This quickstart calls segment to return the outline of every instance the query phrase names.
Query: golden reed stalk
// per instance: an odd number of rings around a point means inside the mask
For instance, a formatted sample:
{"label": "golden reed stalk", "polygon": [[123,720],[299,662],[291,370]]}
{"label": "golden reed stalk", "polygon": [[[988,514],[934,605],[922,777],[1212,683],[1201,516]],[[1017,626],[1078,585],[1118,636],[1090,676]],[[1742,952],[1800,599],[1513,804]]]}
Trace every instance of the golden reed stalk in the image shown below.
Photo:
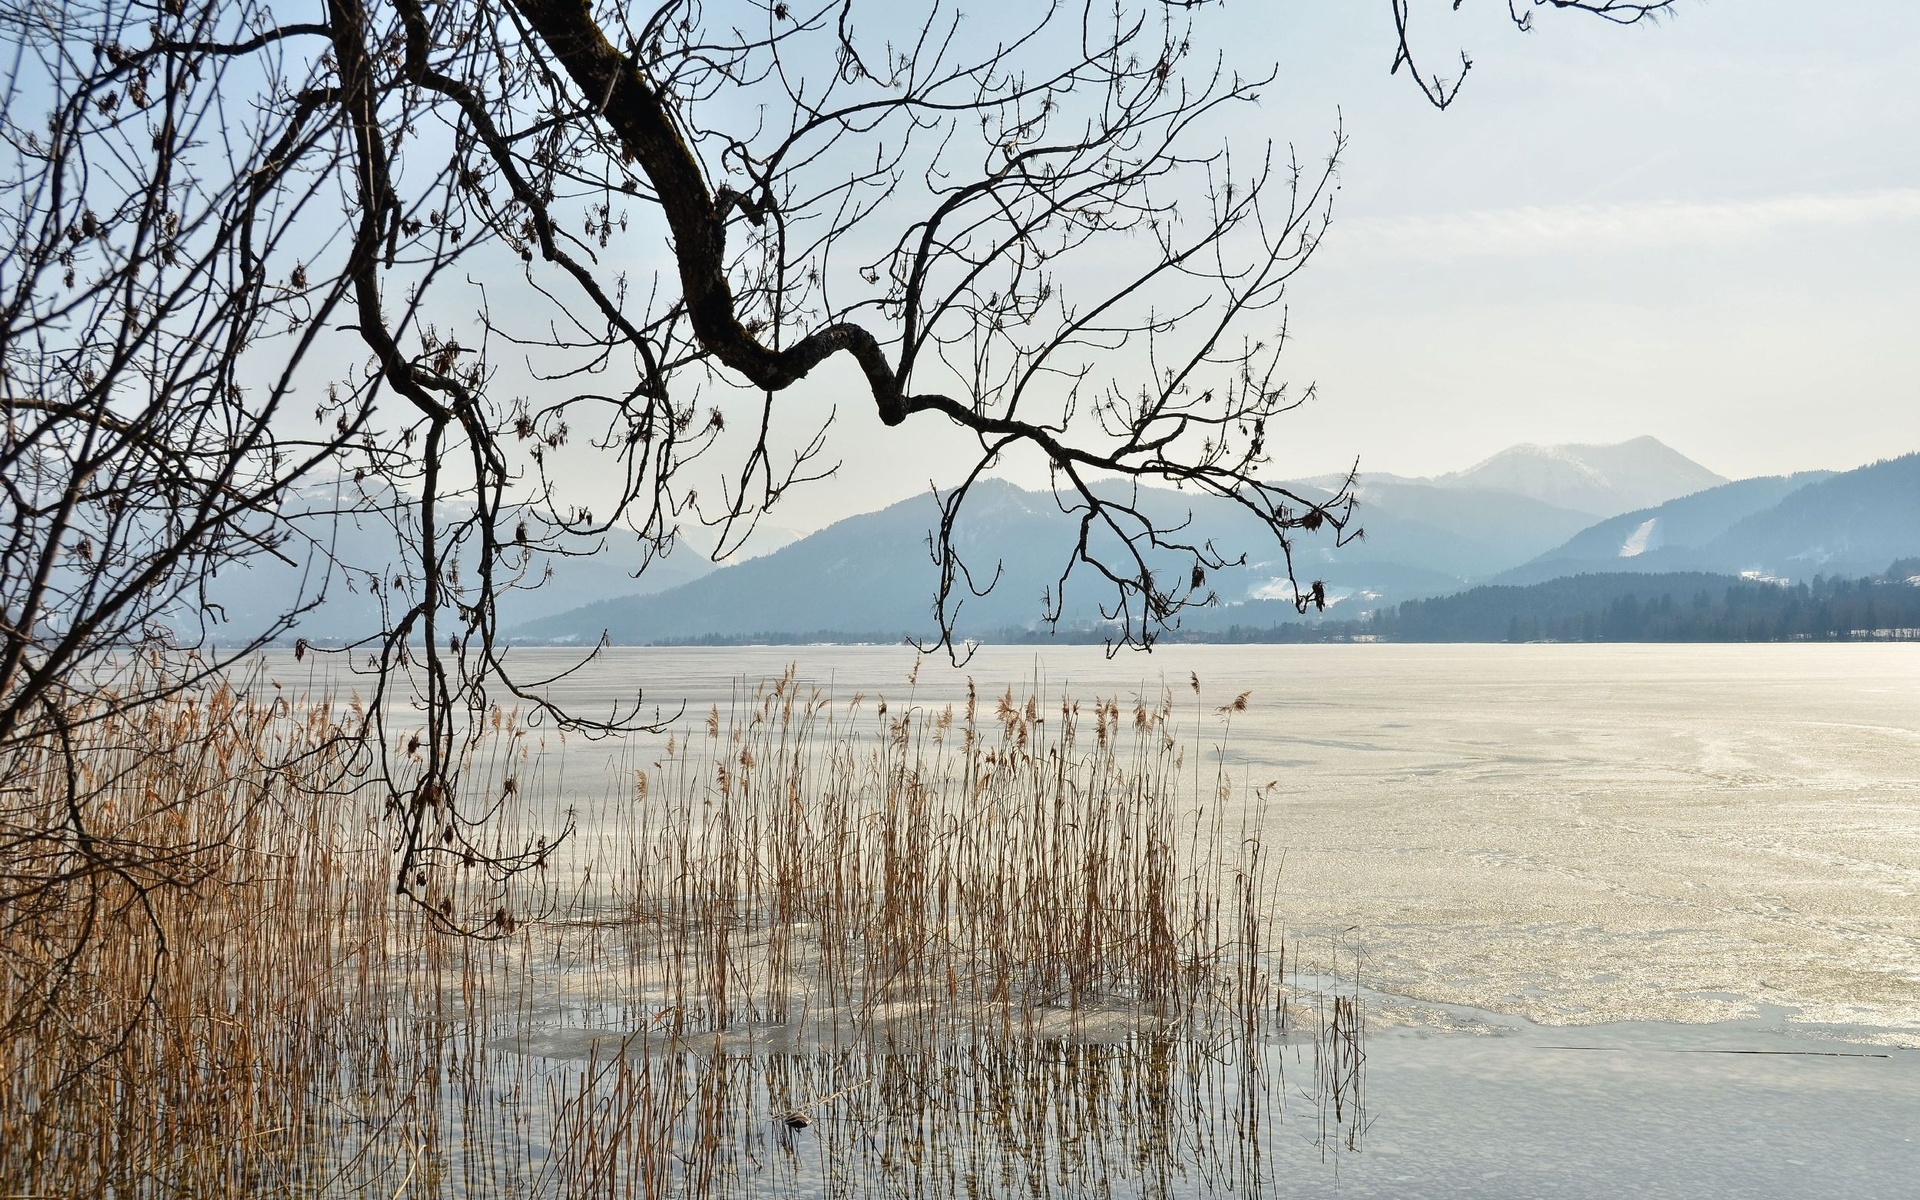
{"label": "golden reed stalk", "polygon": [[[16,752],[0,802],[6,890],[0,902],[0,1196],[742,1196],[818,1188],[849,1196],[1254,1194],[1270,1184],[1283,1048],[1312,1047],[1335,1143],[1359,1129],[1357,1001],[1339,1000],[1332,1031],[1292,1027],[1328,1007],[1287,979],[1257,807],[1181,736],[1171,695],[1130,704],[974,696],[954,707],[835,700],[789,673],[625,756],[631,792],[572,801],[582,833],[534,880],[498,889],[479,877],[437,883],[450,905],[502,905],[492,938],[455,937],[393,894],[391,833],[352,786],[352,747],[332,702],[255,701],[229,690],[74,723],[70,758],[51,740]],[[507,713],[466,766],[475,795],[508,798],[493,833],[505,847],[559,816],[558,762]]]}

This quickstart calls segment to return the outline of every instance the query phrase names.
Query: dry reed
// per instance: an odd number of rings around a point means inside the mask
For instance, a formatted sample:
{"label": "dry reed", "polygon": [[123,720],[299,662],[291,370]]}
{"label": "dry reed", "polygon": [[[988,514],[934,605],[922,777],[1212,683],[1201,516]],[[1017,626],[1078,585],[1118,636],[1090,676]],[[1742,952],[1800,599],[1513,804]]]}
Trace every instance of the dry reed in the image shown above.
{"label": "dry reed", "polygon": [[[340,785],[348,765],[329,704],[252,703],[229,691],[91,725],[80,753],[92,832],[160,849],[152,877],[104,875],[5,896],[0,1058],[0,1195],[729,1196],[802,1192],[920,1196],[1250,1194],[1271,1187],[1283,1051],[1313,1054],[1315,1118],[1329,1143],[1352,1145],[1361,1054],[1356,1001],[1321,997],[1287,978],[1257,821],[1176,729],[1173,702],[1066,704],[1008,694],[937,709],[859,698],[839,704],[789,674],[674,732],[657,753],[631,762],[632,794],[608,797],[548,869],[501,896],[453,875],[439,884],[449,904],[502,906],[491,939],[455,937],[392,893],[390,830]],[[515,795],[494,833],[506,847],[560,814],[541,806],[540,749],[509,715],[468,765],[467,785],[488,796]],[[52,753],[10,763],[9,879],[80,853],[62,828]]]}

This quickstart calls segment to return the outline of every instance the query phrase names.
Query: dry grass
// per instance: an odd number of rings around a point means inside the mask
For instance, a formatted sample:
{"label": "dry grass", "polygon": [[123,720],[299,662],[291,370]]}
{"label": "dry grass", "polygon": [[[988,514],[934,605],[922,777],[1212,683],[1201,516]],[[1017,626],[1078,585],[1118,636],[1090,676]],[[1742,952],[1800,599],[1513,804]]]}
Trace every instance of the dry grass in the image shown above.
{"label": "dry grass", "polygon": [[[1359,1009],[1288,980],[1256,818],[1227,820],[1229,781],[1184,748],[1170,696],[1151,706],[1002,698],[938,711],[832,700],[789,675],[684,728],[633,768],[632,795],[610,797],[548,871],[505,898],[509,931],[488,941],[447,935],[392,894],[388,831],[338,784],[345,766],[327,705],[250,704],[230,693],[88,728],[81,750],[89,834],[149,850],[151,875],[70,869],[67,882],[35,890],[19,883],[90,861],[64,824],[55,755],[26,755],[10,766],[0,1020],[0,1195],[630,1196],[791,1194],[932,1196],[1250,1194],[1271,1186],[1284,1054],[1309,1055],[1306,1124],[1339,1145],[1358,1132]],[[509,715],[467,775],[480,794],[537,797],[541,755]],[[500,818],[502,845],[555,815],[529,800]],[[443,882],[451,904],[502,904],[482,883]]]}
{"label": "dry grass", "polygon": [[315,1082],[339,1069],[337,1048],[328,1042],[343,1017],[351,951],[340,930],[368,929],[385,907],[351,840],[340,836],[324,800],[337,763],[324,712],[248,704],[229,692],[81,727],[73,817],[65,784],[66,761],[49,745],[35,746],[6,765],[19,786],[6,810],[7,855],[0,1013],[7,1021],[0,1049],[0,1173],[9,1194],[237,1194],[285,1169],[298,1131],[315,1125]]}

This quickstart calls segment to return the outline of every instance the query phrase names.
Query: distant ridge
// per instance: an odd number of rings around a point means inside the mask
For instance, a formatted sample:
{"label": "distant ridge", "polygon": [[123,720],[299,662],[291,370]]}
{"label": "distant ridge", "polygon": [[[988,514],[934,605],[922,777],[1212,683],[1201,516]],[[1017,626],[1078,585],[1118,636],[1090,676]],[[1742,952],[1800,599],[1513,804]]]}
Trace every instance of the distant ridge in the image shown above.
{"label": "distant ridge", "polygon": [[[378,634],[385,622],[381,596],[384,580],[409,573],[394,525],[410,529],[411,502],[383,482],[334,480],[301,488],[286,499],[279,512],[295,535],[285,546],[294,561],[263,555],[224,567],[209,580],[206,602],[220,614],[219,632],[228,642],[242,642],[269,628],[296,597],[311,604],[285,636],[322,644],[351,642]],[[691,538],[670,555],[658,556],[642,570],[642,550],[631,535],[611,534],[601,540],[576,542],[573,555],[543,555],[496,601],[503,626],[517,624],[576,607],[589,601],[669,589],[716,569],[704,546]],[[757,544],[775,542],[783,531],[767,530]],[[399,598],[388,595],[388,609]]]}
{"label": "distant ridge", "polygon": [[1733,482],[1599,522],[1529,563],[1501,573],[1488,581],[1499,584],[1528,584],[1572,574],[1693,569],[1697,549],[1714,541],[1741,521],[1772,508],[1797,490],[1832,477],[1832,471],[1809,471],[1787,476],[1760,477]]}
{"label": "distant ridge", "polygon": [[1730,482],[1648,435],[1613,445],[1574,444],[1551,446],[1524,444],[1511,447],[1467,469],[1433,478],[1433,485],[1449,488],[1472,488],[1512,493],[1563,508],[1604,517],[1651,506]]}
{"label": "distant ridge", "polygon": [[1818,472],[1745,480],[1601,522],[1527,564],[1492,577],[1489,583],[1526,584],[1579,573],[1697,571],[1733,574],[1749,573],[1788,580],[1809,580],[1819,575],[1864,575],[1883,568],[1889,561],[1920,554],[1920,454],[1909,454],[1842,473]]}
{"label": "distant ridge", "polygon": [[[726,567],[655,595],[611,598],[520,624],[510,636],[528,642],[589,643],[604,635],[619,644],[717,640],[814,640],[807,631],[835,631],[830,640],[858,641],[934,634],[932,604],[938,580],[926,541],[936,510],[928,497],[920,497],[841,521],[762,558]],[[1324,581],[1332,612],[1345,616],[1398,600],[1458,589],[1470,580],[1524,562],[1590,524],[1588,516],[1525,499],[1473,490],[1395,483],[1367,489],[1357,516],[1368,536],[1337,548],[1328,532],[1296,538],[1293,561],[1299,582]],[[1049,492],[1029,492],[1002,480],[984,480],[973,488],[958,535],[959,550],[984,581],[998,566],[1000,578],[988,596],[965,596],[957,631],[962,636],[996,636],[1011,630],[1034,630],[1074,541],[1074,524]],[[1229,557],[1245,552],[1247,564],[1209,573],[1207,582],[1221,604],[1183,614],[1183,628],[1200,631],[1297,619],[1279,546],[1271,534],[1231,502],[1163,489],[1141,489],[1136,502],[1169,528],[1193,520],[1182,540],[1211,542]],[[1070,580],[1063,628],[1084,632],[1102,627],[1098,604],[1112,600],[1091,571]],[[1300,484],[1301,495],[1327,494]]]}
{"label": "distant ridge", "polygon": [[[1348,621],[1484,583],[1520,585],[1580,574],[1631,572],[1808,579],[1819,573],[1863,575],[1920,552],[1920,454],[1841,474],[1813,472],[1691,489],[1692,483],[1720,478],[1649,437],[1613,447],[1523,447],[1437,481],[1362,477],[1356,519],[1367,536],[1337,547],[1326,531],[1293,539],[1296,579],[1325,582],[1328,621]],[[762,558],[729,566],[653,595],[623,595],[525,621],[507,632],[516,641],[633,644],[700,641],[873,641],[932,635],[936,575],[926,540],[937,510],[925,496],[841,521]],[[987,479],[974,487],[957,542],[979,579],[1000,573],[988,596],[966,596],[956,635],[998,640],[1053,636],[1038,622],[1073,540],[1073,523],[1050,493]],[[1279,546],[1230,502],[1163,489],[1141,489],[1136,501],[1169,527],[1187,522],[1185,540],[1213,543],[1229,556],[1246,552],[1247,563],[1208,573],[1219,604],[1182,614],[1182,632],[1200,636],[1315,622],[1294,611]],[[1688,492],[1601,519],[1494,485],[1527,481],[1528,462],[1614,491]],[[1071,580],[1060,633],[1070,638],[1103,637],[1099,603],[1111,599],[1089,572]],[[1322,495],[1339,481],[1318,480],[1296,486],[1301,495]]]}
{"label": "distant ridge", "polygon": [[[846,641],[933,633],[932,604],[939,579],[925,542],[936,508],[924,495],[841,521],[760,558],[732,565],[657,594],[609,599],[527,623],[512,632],[517,641],[592,642],[604,634],[617,645],[836,630]],[[966,611],[981,629],[1028,622],[1039,614],[1041,593],[1070,533],[1069,521],[1050,501],[995,479],[975,485],[964,551],[990,574],[996,560],[1010,564],[989,596],[968,599]]]}
{"label": "distant ridge", "polygon": [[1889,561],[1920,555],[1920,453],[1911,453],[1832,476],[1789,494],[1775,507],[1743,519],[1703,549],[1704,559],[1718,568],[1739,571],[1763,570],[1790,579],[1863,574],[1883,568]]}

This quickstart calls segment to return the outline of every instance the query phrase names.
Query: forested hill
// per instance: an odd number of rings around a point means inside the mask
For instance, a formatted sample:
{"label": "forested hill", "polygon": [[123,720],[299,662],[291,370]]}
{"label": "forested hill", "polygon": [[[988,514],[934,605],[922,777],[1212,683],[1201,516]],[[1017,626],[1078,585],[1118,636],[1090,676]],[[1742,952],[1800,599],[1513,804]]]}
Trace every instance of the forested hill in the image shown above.
{"label": "forested hill", "polygon": [[1487,586],[1444,597],[1407,602],[1379,613],[1366,631],[1385,640],[1415,642],[1584,641],[1743,641],[1822,640],[1890,636],[1915,637],[1920,624],[1920,558],[1897,562],[1882,576],[1858,579],[1818,578],[1808,584],[1789,585],[1695,572],[1660,574],[1583,574],[1526,586]]}

